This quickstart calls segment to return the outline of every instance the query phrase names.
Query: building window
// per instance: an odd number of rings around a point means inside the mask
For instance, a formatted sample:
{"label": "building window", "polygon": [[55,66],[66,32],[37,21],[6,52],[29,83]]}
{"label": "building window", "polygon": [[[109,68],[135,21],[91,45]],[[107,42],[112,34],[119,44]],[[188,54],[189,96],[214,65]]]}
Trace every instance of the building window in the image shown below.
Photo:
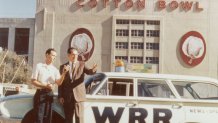
{"label": "building window", "polygon": [[0,28],[0,47],[2,47],[4,49],[8,49],[8,38],[9,32],[9,28]]}
{"label": "building window", "polygon": [[159,30],[147,30],[147,37],[159,37]]}
{"label": "building window", "polygon": [[159,57],[146,57],[146,63],[149,64],[159,64]]}
{"label": "building window", "polygon": [[131,36],[135,36],[144,37],[144,30],[131,30]]}
{"label": "building window", "polygon": [[144,43],[138,42],[131,42],[131,49],[144,49]]}
{"label": "building window", "polygon": [[148,22],[147,20],[147,25],[160,25],[160,21],[149,20]]}
{"label": "building window", "polygon": [[129,30],[117,29],[116,32],[116,36],[129,36]]}
{"label": "building window", "polygon": [[23,55],[28,54],[29,44],[29,35],[30,29],[28,28],[16,28],[15,31],[15,45],[14,49],[17,54],[19,55]]}
{"label": "building window", "polygon": [[143,57],[133,56],[131,56],[130,59],[130,63],[143,63]]}
{"label": "building window", "polygon": [[129,20],[124,20],[118,19],[117,21],[116,19],[116,24],[129,24]]}
{"label": "building window", "polygon": [[116,42],[116,49],[128,49],[128,42]]}
{"label": "building window", "polygon": [[159,50],[159,43],[146,43],[146,49],[151,50]]}
{"label": "building window", "polygon": [[115,56],[115,59],[119,59],[123,61],[128,61],[128,56]]}
{"label": "building window", "polygon": [[133,20],[132,19],[131,24],[144,24],[144,20]]}

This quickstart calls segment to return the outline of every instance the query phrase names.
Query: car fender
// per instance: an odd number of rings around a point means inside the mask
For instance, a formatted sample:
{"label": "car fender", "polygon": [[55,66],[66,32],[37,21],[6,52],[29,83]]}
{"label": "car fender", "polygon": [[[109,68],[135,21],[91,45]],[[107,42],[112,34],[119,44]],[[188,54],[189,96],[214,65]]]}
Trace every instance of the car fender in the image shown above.
{"label": "car fender", "polygon": [[[33,108],[33,95],[15,95],[11,96],[5,97],[0,100],[0,113],[2,117],[13,119],[23,119],[27,113],[31,111]],[[60,103],[58,102],[57,97],[58,96],[54,96],[54,102],[52,106],[53,110],[54,111],[62,117],[64,118],[65,117],[64,114],[63,109]]]}

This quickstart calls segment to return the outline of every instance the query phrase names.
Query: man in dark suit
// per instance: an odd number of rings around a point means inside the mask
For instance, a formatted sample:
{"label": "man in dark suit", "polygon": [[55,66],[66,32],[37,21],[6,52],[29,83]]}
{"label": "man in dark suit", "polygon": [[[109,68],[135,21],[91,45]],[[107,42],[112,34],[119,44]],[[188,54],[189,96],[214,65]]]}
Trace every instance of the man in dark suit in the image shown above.
{"label": "man in dark suit", "polygon": [[61,104],[63,104],[64,111],[65,115],[65,123],[73,123],[73,116],[75,113],[75,119],[76,123],[84,123],[84,102],[86,99],[86,92],[85,88],[84,79],[85,73],[89,75],[96,73],[97,67],[97,66],[95,63],[91,69],[90,69],[86,67],[84,62],[80,61],[77,61],[78,55],[78,51],[74,48],[69,48],[67,52],[68,54],[68,62],[60,66],[60,73],[62,69],[67,66],[70,66],[70,69],[66,75],[63,82],[61,86],[58,87],[58,97]]}

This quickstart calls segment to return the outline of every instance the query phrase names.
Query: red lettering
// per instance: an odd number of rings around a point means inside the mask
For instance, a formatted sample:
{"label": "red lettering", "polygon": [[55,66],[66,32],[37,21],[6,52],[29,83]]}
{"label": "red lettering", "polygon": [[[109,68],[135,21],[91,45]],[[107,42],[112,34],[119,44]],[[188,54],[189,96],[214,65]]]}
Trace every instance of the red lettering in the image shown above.
{"label": "red lettering", "polygon": [[[123,0],[88,0],[85,2],[86,0],[76,0],[76,5],[80,8],[84,7],[87,4],[90,8],[94,8],[99,4],[98,1],[102,1],[103,3],[103,7],[106,8],[109,4],[110,1],[114,3],[115,8],[118,8],[121,3],[121,2],[125,5],[126,10],[130,9],[130,8],[134,7],[139,10],[145,9],[146,8],[146,4],[145,1],[147,0],[134,0],[137,2],[135,2],[132,0],[125,0],[124,3],[122,1]],[[169,3],[166,2],[166,0],[158,0],[156,5],[159,10],[166,9],[166,8],[170,10],[174,10],[179,8],[179,6],[182,10],[187,11],[191,10],[193,6],[193,10],[199,12],[205,10],[201,7],[199,2],[197,2],[185,0],[184,1],[182,0],[179,2],[176,0],[169,0]]]}
{"label": "red lettering", "polygon": [[159,0],[158,3],[158,7],[159,9],[163,9],[166,8],[166,2],[163,0]]}
{"label": "red lettering", "polygon": [[97,3],[97,0],[90,0],[88,3],[88,5],[92,8],[96,7]]}
{"label": "red lettering", "polygon": [[196,11],[204,11],[202,10],[204,9],[199,7],[199,2],[196,2]]}
{"label": "red lettering", "polygon": [[109,0],[103,0],[103,5],[105,9],[107,5]]}
{"label": "red lettering", "polygon": [[145,7],[145,0],[139,1],[141,0],[137,0],[137,8],[140,9],[144,9]]}
{"label": "red lettering", "polygon": [[184,1],[186,2],[182,1],[181,4],[182,9],[186,11],[190,10],[192,7],[193,2]]}
{"label": "red lettering", "polygon": [[125,5],[126,9],[128,9],[132,7],[133,5],[133,1],[131,0],[126,0]]}
{"label": "red lettering", "polygon": [[178,8],[178,2],[176,1],[172,1],[169,5],[169,7],[173,10],[177,8]]}
{"label": "red lettering", "polygon": [[115,8],[118,8],[118,3],[122,1],[120,0],[114,0],[115,6]]}
{"label": "red lettering", "polygon": [[85,1],[83,0],[77,0],[77,4],[79,8],[81,8],[85,5],[81,3]]}

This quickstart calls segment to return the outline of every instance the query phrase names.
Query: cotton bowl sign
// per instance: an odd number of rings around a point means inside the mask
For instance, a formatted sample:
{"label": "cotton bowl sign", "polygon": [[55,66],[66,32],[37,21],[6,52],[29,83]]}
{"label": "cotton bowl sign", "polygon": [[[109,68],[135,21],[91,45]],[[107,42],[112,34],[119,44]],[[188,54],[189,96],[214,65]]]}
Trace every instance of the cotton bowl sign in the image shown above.
{"label": "cotton bowl sign", "polygon": [[92,33],[88,30],[84,28],[80,28],[73,32],[73,34],[71,36],[69,44],[69,47],[72,47],[77,49],[79,53],[78,60],[81,61],[85,61],[89,60],[92,55],[92,54],[94,50],[94,39]]}
{"label": "cotton bowl sign", "polygon": [[195,66],[201,63],[205,56],[206,52],[206,44],[204,39],[202,35],[198,32],[194,31],[191,31],[187,33],[181,38],[180,49],[180,51],[181,57],[186,64],[190,66]]}

